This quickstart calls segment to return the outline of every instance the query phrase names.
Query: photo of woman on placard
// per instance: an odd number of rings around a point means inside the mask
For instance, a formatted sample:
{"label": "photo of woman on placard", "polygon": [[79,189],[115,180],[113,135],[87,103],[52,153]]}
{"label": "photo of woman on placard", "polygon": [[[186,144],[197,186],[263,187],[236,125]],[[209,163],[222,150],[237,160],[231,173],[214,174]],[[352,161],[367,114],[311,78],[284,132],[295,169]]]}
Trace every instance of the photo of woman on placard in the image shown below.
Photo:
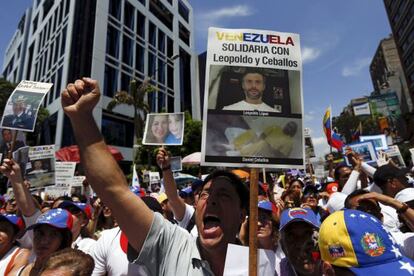
{"label": "photo of woman on placard", "polygon": [[166,138],[169,133],[168,128],[169,124],[168,123],[168,115],[164,114],[148,114],[147,121],[146,134],[144,140],[144,144],[164,144]]}

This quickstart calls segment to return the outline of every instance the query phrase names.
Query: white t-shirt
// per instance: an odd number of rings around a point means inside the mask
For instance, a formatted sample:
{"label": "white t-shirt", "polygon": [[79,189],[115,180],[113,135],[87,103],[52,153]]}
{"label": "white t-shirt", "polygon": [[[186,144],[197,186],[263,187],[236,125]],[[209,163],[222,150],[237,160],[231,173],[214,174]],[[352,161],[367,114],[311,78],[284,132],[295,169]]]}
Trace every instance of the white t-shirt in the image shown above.
{"label": "white t-shirt", "polygon": [[243,110],[253,111],[255,110],[260,111],[273,112],[277,112],[275,109],[266,104],[262,102],[261,104],[252,104],[243,100],[241,101],[231,105],[225,106],[224,105],[223,110],[238,110],[245,111]]}
{"label": "white t-shirt", "polygon": [[72,243],[71,247],[75,249],[78,249],[87,254],[91,254],[91,249],[96,242],[96,240],[89,238],[83,238],[79,235],[77,239]]}
{"label": "white t-shirt", "polygon": [[[102,235],[92,248],[90,253],[96,263],[92,274],[93,276],[100,275],[109,275],[107,276],[116,275],[150,275],[147,272],[145,267],[140,265],[134,264],[129,262],[126,255],[127,241],[125,236],[121,235],[121,231],[119,227],[102,231]],[[121,241],[124,245],[124,251],[121,245]]]}
{"label": "white t-shirt", "polygon": [[16,252],[16,251],[20,249],[19,247],[15,246],[13,246],[0,261],[0,275],[5,275],[6,269],[8,265],[11,260],[11,259]]}
{"label": "white t-shirt", "polygon": [[[184,215],[182,220],[180,221],[176,218],[175,217],[173,218],[177,221],[178,225],[179,226],[185,229],[187,229],[187,227],[195,211],[195,209],[194,207],[187,204],[185,204],[186,207]],[[198,237],[197,225],[196,227],[195,223],[192,229],[191,228],[190,234],[194,237]]]}

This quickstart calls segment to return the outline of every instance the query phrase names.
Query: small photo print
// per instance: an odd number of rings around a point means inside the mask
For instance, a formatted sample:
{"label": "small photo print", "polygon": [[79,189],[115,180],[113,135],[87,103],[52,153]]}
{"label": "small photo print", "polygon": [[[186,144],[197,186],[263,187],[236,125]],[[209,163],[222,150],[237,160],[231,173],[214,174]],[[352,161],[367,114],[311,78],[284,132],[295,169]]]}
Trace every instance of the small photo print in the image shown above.
{"label": "small photo print", "polygon": [[184,113],[154,113],[148,114],[146,120],[146,124],[143,142],[144,145],[182,145],[183,141],[184,132],[185,118]]}

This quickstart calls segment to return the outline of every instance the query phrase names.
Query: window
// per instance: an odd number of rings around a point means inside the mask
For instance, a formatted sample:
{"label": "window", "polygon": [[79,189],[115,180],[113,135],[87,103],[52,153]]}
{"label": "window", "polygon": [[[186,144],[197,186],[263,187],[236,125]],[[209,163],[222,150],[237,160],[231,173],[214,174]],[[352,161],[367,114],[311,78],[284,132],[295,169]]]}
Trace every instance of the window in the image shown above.
{"label": "window", "polygon": [[165,92],[163,88],[159,88],[159,91],[157,93],[158,103],[157,108],[158,106],[157,112],[166,112],[165,101]]}
{"label": "window", "polygon": [[66,34],[67,28],[66,25],[62,32],[62,41],[60,51],[60,56],[63,56],[64,54],[64,52],[66,44]]}
{"label": "window", "polygon": [[53,83],[52,89],[48,95],[48,104],[51,104],[52,103],[54,98],[54,94],[56,93],[55,76],[55,74],[53,74],[51,78],[51,83]]}
{"label": "window", "polygon": [[143,73],[144,71],[144,53],[145,53],[144,49],[140,44],[136,44],[135,49],[136,53],[135,54],[135,69]]}
{"label": "window", "polygon": [[174,89],[174,71],[173,67],[168,65],[167,68],[167,87],[171,89]]}
{"label": "window", "polygon": [[107,36],[107,46],[106,53],[116,58],[118,58],[119,46],[119,31],[110,25],[108,25]]}
{"label": "window", "polygon": [[180,23],[179,24],[179,35],[180,39],[188,45],[190,45],[190,33],[185,26]]}
{"label": "window", "polygon": [[118,19],[119,21],[121,17],[121,11],[120,7],[121,1],[117,0],[110,0],[109,3],[109,14]]}
{"label": "window", "polygon": [[63,67],[62,66],[58,69],[57,73],[55,87],[56,85],[55,90],[56,88],[55,99],[56,99],[60,96],[61,90],[62,74]]}
{"label": "window", "polygon": [[134,16],[135,10],[133,6],[127,1],[125,1],[124,8],[124,25],[130,29],[133,30],[134,28]]}
{"label": "window", "polygon": [[150,4],[149,9],[152,14],[167,27],[171,30],[172,30],[173,26],[173,15],[169,10],[169,9],[162,4],[161,1],[151,0],[150,0]]}
{"label": "window", "polygon": [[121,75],[121,89],[122,91],[126,91],[129,92],[129,86],[131,78],[132,77],[127,74],[123,73]]}
{"label": "window", "polygon": [[179,13],[186,22],[189,22],[189,10],[187,6],[180,0],[178,2],[178,9]]}
{"label": "window", "polygon": [[171,38],[167,36],[167,57],[171,58],[173,55],[174,50],[173,43],[172,39]]}
{"label": "window", "polygon": [[170,96],[167,93],[167,112],[174,112],[174,97]]}
{"label": "window", "polygon": [[180,85],[181,99],[183,103],[181,106],[181,111],[190,111],[192,110],[191,105],[192,107],[191,90],[191,68],[190,64],[191,60],[191,56],[184,50],[180,47]]}
{"label": "window", "polygon": [[60,35],[58,35],[57,37],[56,35],[55,42],[54,54],[53,63],[55,64],[57,62],[59,55],[59,51],[58,53],[59,47]]}
{"label": "window", "polygon": [[54,3],[54,1],[52,0],[45,0],[43,4],[43,15],[42,20],[47,16],[52,7]]}
{"label": "window", "polygon": [[158,60],[158,82],[164,85],[165,85],[165,70],[166,64],[163,60],[159,59]]}
{"label": "window", "polygon": [[32,23],[33,29],[33,33],[35,33],[37,29],[38,20],[38,16],[37,16],[33,19]]}
{"label": "window", "polygon": [[59,8],[59,24],[63,21],[63,17],[64,5],[64,1],[61,1]]}
{"label": "window", "polygon": [[149,38],[148,40],[150,44],[151,45],[155,47],[156,47],[156,27],[151,21],[149,24]]}
{"label": "window", "polygon": [[118,146],[127,147],[132,147],[134,138],[134,125],[132,121],[123,120],[120,118],[114,116],[110,116],[103,114],[102,119],[102,128],[101,130],[107,144]]}
{"label": "window", "polygon": [[130,66],[132,66],[133,48],[133,41],[128,36],[124,35],[123,38],[122,61]]}
{"label": "window", "polygon": [[148,75],[152,78],[155,73],[155,71],[156,59],[153,53],[149,52],[148,55]]}
{"label": "window", "polygon": [[136,31],[139,37],[140,36],[141,38],[145,38],[145,16],[141,13],[138,10],[137,12],[137,24]]}
{"label": "window", "polygon": [[165,34],[160,30],[158,30],[158,50],[164,54],[165,54]]}
{"label": "window", "polygon": [[113,97],[113,96],[117,90],[118,84],[118,70],[107,65],[105,67],[104,92],[104,96],[105,95],[109,97]]}

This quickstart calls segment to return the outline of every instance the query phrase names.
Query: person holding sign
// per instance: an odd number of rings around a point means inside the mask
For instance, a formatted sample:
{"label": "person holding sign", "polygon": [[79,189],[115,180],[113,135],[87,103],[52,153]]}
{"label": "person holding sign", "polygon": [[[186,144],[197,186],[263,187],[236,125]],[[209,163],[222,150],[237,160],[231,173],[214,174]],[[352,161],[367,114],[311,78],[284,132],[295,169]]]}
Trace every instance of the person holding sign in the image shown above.
{"label": "person holding sign", "polygon": [[[112,210],[122,230],[129,240],[128,259],[134,263],[145,265],[150,275],[223,275],[227,247],[228,243],[235,242],[239,227],[245,215],[246,205],[248,201],[248,191],[239,178],[230,172],[219,171],[210,175],[203,182],[196,210],[196,223],[199,233],[199,239],[195,240],[188,232],[179,230],[178,226],[174,225],[167,221],[159,214],[154,214],[141,199],[129,190],[124,174],[108,150],[103,138],[99,131],[93,116],[93,111],[100,98],[100,91],[97,81],[89,78],[84,78],[68,85],[61,95],[63,110],[70,119],[80,150],[81,161],[84,167],[87,178],[94,190],[108,207]],[[163,171],[171,169],[162,164]]]}
{"label": "person holding sign", "polygon": [[3,127],[7,127],[23,129],[31,129],[34,123],[34,118],[33,116],[26,113],[26,104],[27,98],[22,95],[19,95],[13,99],[13,104],[12,111],[13,109],[13,114],[8,115],[4,116],[3,123]]}
{"label": "person holding sign", "polygon": [[254,111],[277,112],[276,110],[268,105],[262,101],[263,94],[265,90],[266,86],[266,81],[265,77],[263,73],[256,69],[250,69],[245,72],[242,77],[241,82],[242,88],[244,92],[245,99],[234,104],[223,107],[223,110],[238,110],[245,111],[243,110]]}

